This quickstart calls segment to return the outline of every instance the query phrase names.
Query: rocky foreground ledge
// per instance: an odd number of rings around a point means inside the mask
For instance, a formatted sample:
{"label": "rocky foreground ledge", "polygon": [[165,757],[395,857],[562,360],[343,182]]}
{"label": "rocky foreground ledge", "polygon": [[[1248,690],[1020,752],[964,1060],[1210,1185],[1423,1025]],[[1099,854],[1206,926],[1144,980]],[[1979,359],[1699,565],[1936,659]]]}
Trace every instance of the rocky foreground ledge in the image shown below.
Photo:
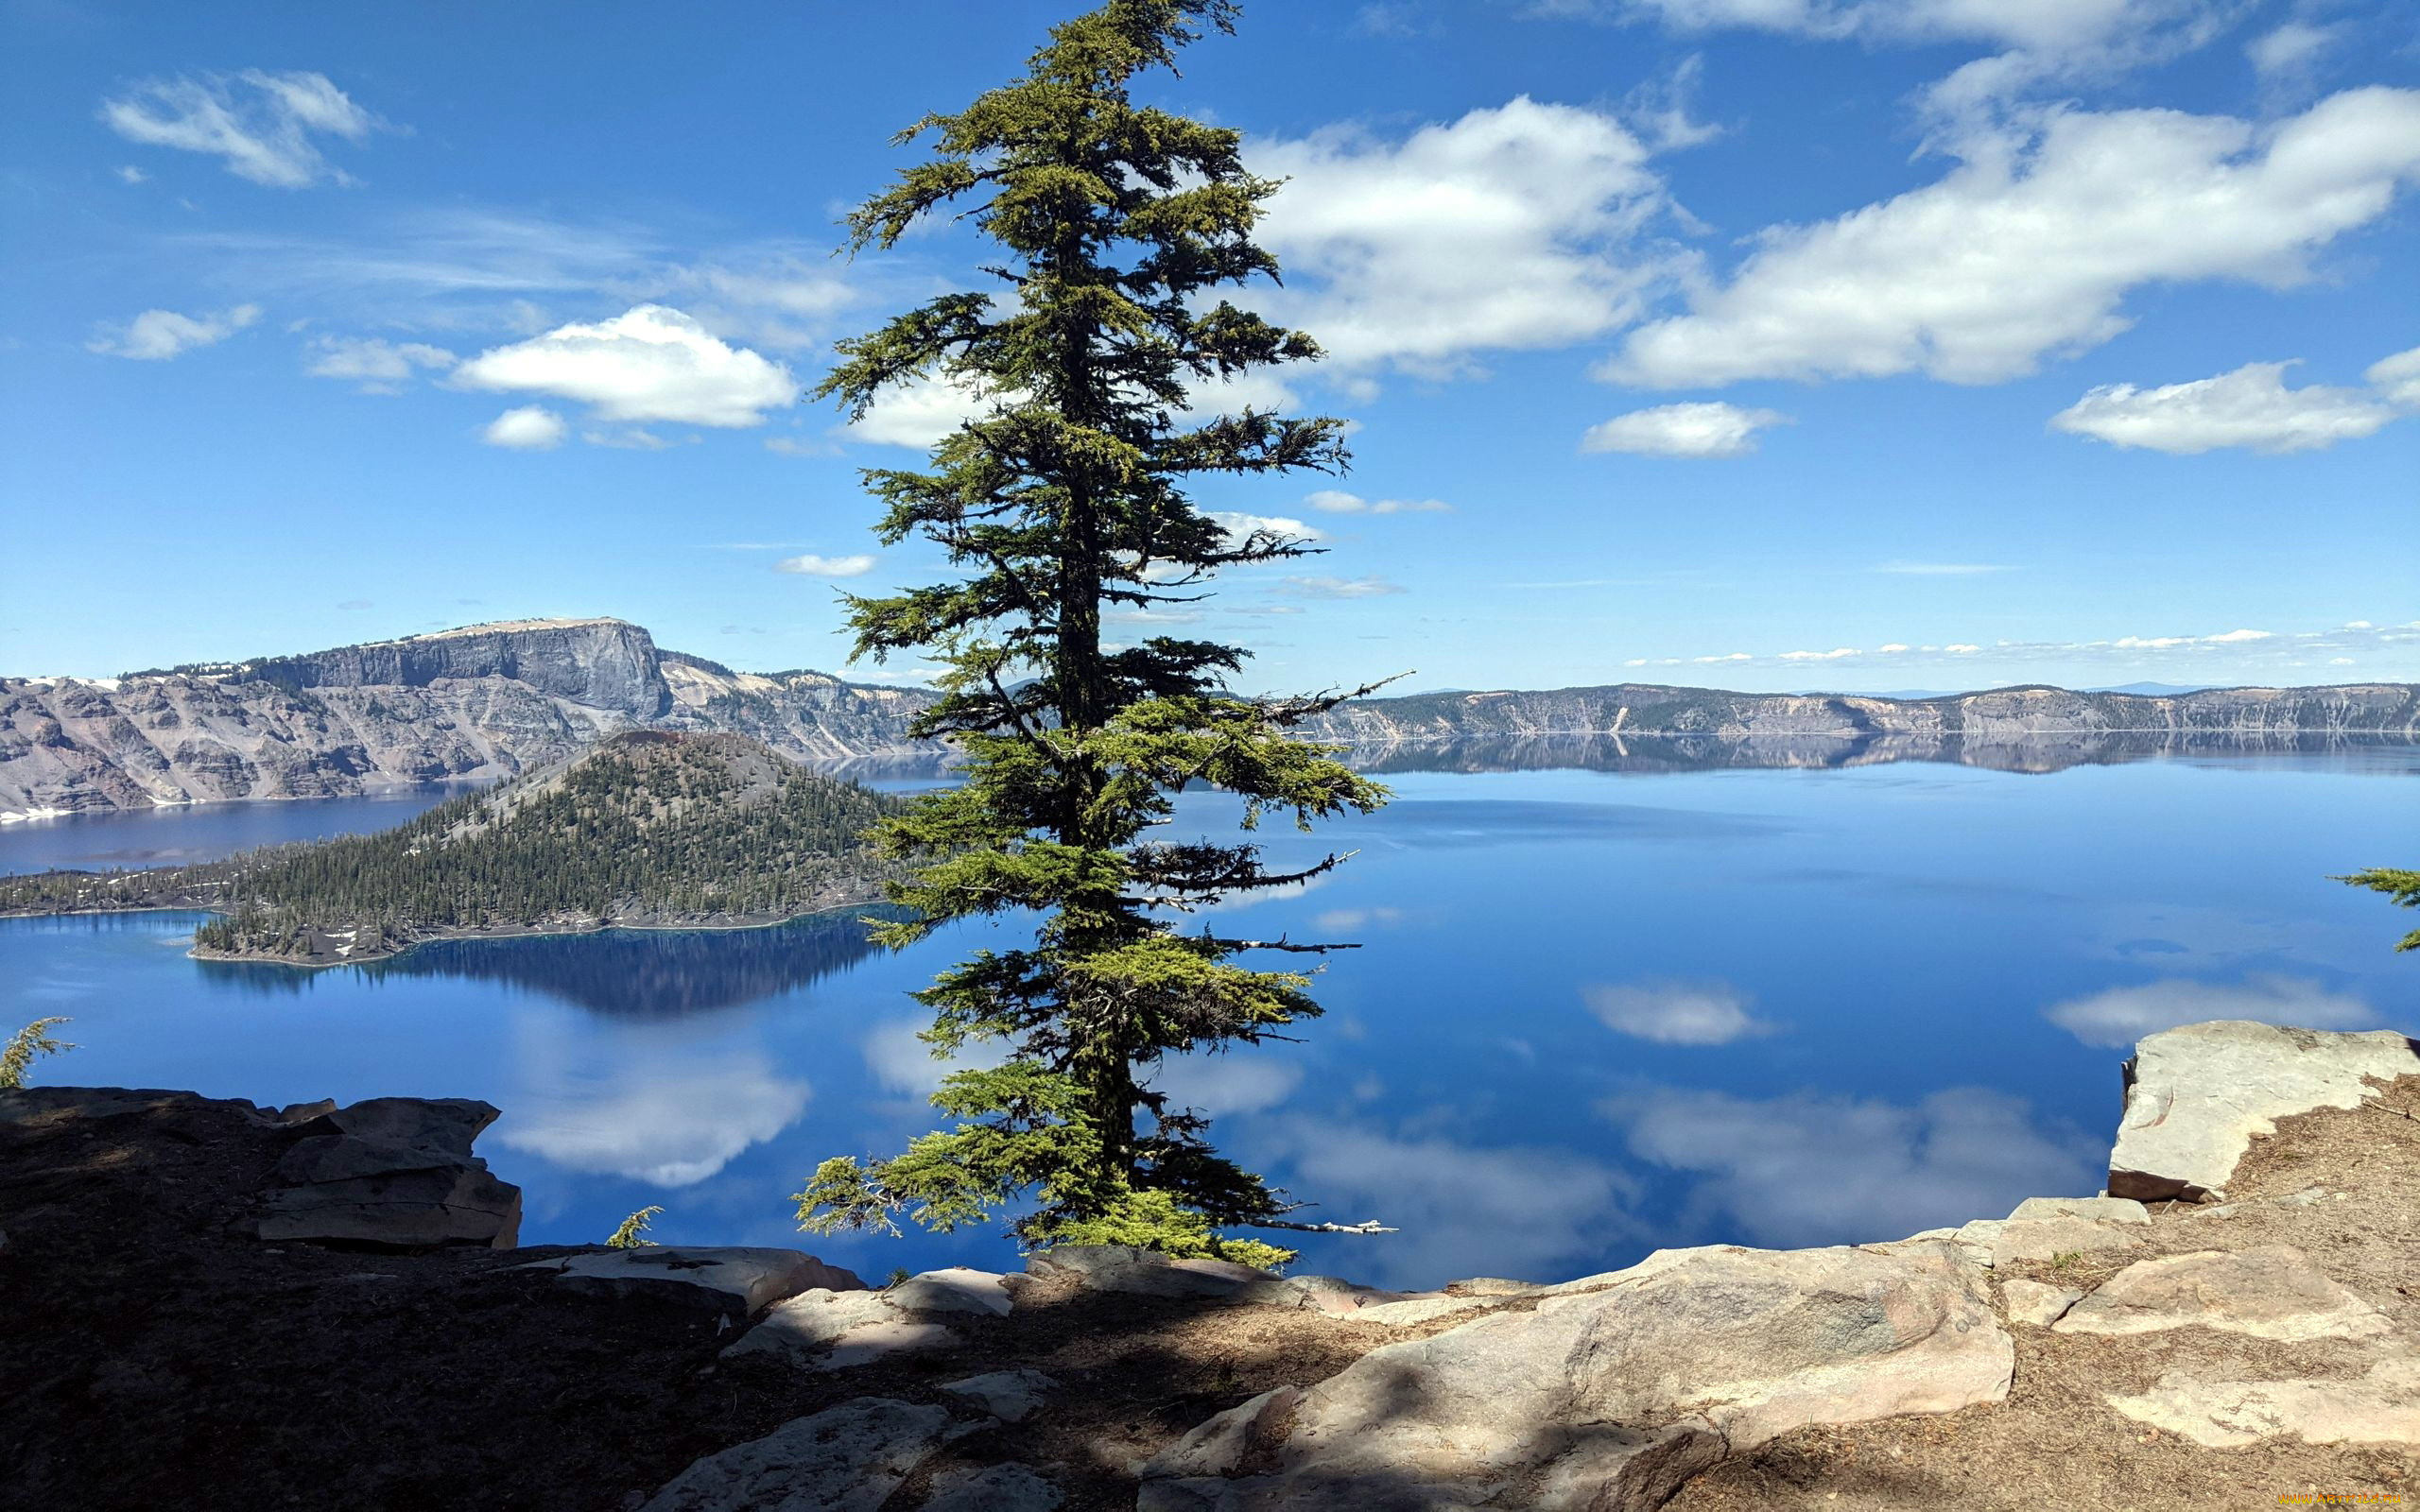
{"label": "rocky foreground ledge", "polygon": [[493,1108],[406,1099],[271,1110],[182,1093],[64,1088],[0,1093],[1,1464],[26,1506],[648,1508],[648,1512],[1450,1509],[2183,1507],[2420,1493],[2420,1051],[2398,1034],[2327,1034],[2223,1022],[2152,1036],[2133,1059],[2106,1195],[2031,1198],[2010,1215],[1884,1243],[1785,1252],[1718,1246],[1659,1252],[1629,1269],[1551,1284],[1482,1278],[1415,1295],[1109,1248],[1059,1249],[1012,1275],[945,1269],[879,1290],[795,1249],[515,1247],[520,1197],[470,1152]]}

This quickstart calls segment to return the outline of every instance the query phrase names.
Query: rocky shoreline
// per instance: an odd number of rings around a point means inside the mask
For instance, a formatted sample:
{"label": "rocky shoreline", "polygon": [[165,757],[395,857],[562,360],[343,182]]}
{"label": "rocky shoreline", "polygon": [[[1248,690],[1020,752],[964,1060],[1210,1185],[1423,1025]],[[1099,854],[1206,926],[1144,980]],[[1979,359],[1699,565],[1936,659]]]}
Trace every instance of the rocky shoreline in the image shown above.
{"label": "rocky shoreline", "polygon": [[[470,1153],[489,1107],[401,1099],[271,1110],[179,1093],[59,1088],[0,1093],[0,1280],[16,1335],[0,1360],[5,1444],[29,1505],[132,1506],[173,1486],[182,1505],[251,1507],[345,1491],[348,1506],[481,1505],[713,1512],[823,1508],[1305,1512],[1325,1508],[2166,1507],[2315,1491],[2389,1498],[2420,1485],[2420,1047],[2395,1033],[2337,1034],[2221,1022],[2155,1034],[2136,1050],[2104,1195],[2031,1198],[2007,1216],[1876,1244],[1781,1252],[1720,1246],[1659,1252],[1624,1270],[1554,1283],[1478,1278],[1418,1296],[1099,1246],[1037,1254],[1021,1275],[943,1270],[876,1289],[796,1249],[516,1247],[519,1194]],[[310,1380],[308,1431],[268,1404],[288,1371]]]}

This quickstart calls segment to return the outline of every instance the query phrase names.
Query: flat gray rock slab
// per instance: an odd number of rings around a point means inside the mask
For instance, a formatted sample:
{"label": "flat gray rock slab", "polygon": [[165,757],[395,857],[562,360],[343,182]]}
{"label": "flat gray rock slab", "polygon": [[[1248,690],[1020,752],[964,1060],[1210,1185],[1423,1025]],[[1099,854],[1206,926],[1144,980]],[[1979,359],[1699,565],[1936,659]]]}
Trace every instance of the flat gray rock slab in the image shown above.
{"label": "flat gray rock slab", "polygon": [[2024,1200],[2008,1217],[2011,1222],[2046,1220],[2059,1218],[2076,1218],[2109,1224],[2148,1225],[2151,1220],[2149,1211],[2140,1202],[2125,1198],[2097,1196],[2075,1198],[2034,1197]]}
{"label": "flat gray rock slab", "polygon": [[2142,1040],[2130,1065],[2125,1110],[2111,1157],[2108,1190],[2112,1195],[2148,1201],[2173,1198],[2196,1201],[2220,1199],[2253,1138],[2272,1133],[2278,1119],[2321,1108],[2350,1108],[2377,1092],[2370,1078],[2384,1082],[2420,1073],[2420,1055],[2403,1035],[2390,1031],[2338,1033],[2285,1028],[2240,1021],[2220,1021],[2164,1031]]}
{"label": "flat gray rock slab", "polygon": [[2392,1325],[2382,1313],[2321,1273],[2301,1250],[2289,1246],[2267,1246],[2238,1251],[2202,1251],[2139,1262],[2123,1269],[2072,1307],[2051,1327],[2055,1332],[2131,1334],[2198,1326],[2285,1342],[2371,1336],[2387,1332]]}
{"label": "flat gray rock slab", "polygon": [[1012,1309],[1012,1299],[1001,1275],[964,1267],[953,1267],[920,1274],[888,1290],[885,1295],[895,1307],[913,1312],[966,1313],[1006,1316]]}
{"label": "flat gray rock slab", "polygon": [[896,1353],[922,1351],[957,1345],[960,1337],[942,1325],[918,1321],[891,1302],[890,1294],[869,1291],[838,1292],[814,1288],[771,1306],[754,1327],[722,1352],[728,1357],[769,1353],[813,1370],[842,1370]]}
{"label": "flat gray rock slab", "polygon": [[1048,1395],[1060,1388],[1057,1380],[1039,1371],[1021,1369],[985,1374],[942,1383],[941,1389],[978,1403],[993,1416],[1006,1422],[1021,1422],[1037,1411]]}
{"label": "flat gray rock slab", "polygon": [[2420,1360],[2400,1358],[2378,1362],[2364,1377],[2351,1380],[2199,1380],[2172,1371],[2146,1394],[2107,1398],[2109,1404],[2123,1415],[2210,1448],[2233,1448],[2285,1435],[2317,1445],[2353,1443],[2420,1446]]}
{"label": "flat gray rock slab", "polygon": [[1036,1253],[1028,1261],[1027,1271],[1037,1277],[1071,1277],[1087,1289],[1101,1292],[1165,1297],[1224,1297],[1272,1280],[1267,1272],[1240,1264],[1210,1260],[1175,1260],[1150,1251],[1121,1246],[1066,1246]]}
{"label": "flat gray rock slab", "polygon": [[2011,1322],[2034,1327],[2048,1327],[2063,1315],[2083,1294],[2079,1291],[2014,1278],[2001,1283],[2006,1314]]}
{"label": "flat gray rock slab", "polygon": [[857,1277],[801,1251],[770,1247],[709,1247],[648,1246],[631,1249],[608,1248],[511,1267],[517,1271],[552,1272],[559,1288],[579,1294],[616,1297],[646,1295],[747,1316],[773,1303],[819,1287],[836,1293],[864,1290]]}
{"label": "flat gray rock slab", "polygon": [[873,1512],[935,1452],[961,1432],[942,1407],[915,1405],[887,1399],[861,1398],[786,1424],[765,1436],[696,1461],[646,1503],[641,1512]]}
{"label": "flat gray rock slab", "polygon": [[1724,1246],[1657,1253],[1630,1270],[1592,1279],[1597,1290],[1547,1295],[1532,1312],[1491,1314],[1426,1339],[1384,1346],[1300,1395],[1273,1392],[1201,1424],[1144,1469],[1144,1512],[1288,1512],[1327,1507],[1433,1509],[1511,1505],[1622,1509],[1658,1506],[1685,1478],[1723,1455],[1806,1424],[1856,1422],[1902,1414],[1945,1412],[2006,1396],[2014,1350],[1980,1286],[1983,1273],[1939,1241],[1887,1254],[1849,1247],[1772,1253]]}
{"label": "flat gray rock slab", "polygon": [[935,1477],[920,1512],[1057,1512],[1064,1498],[1055,1485],[1023,1465],[1006,1464],[980,1469],[953,1470]]}
{"label": "flat gray rock slab", "polygon": [[2130,1246],[2143,1242],[2143,1225],[2103,1222],[2085,1217],[2056,1214],[2034,1218],[2012,1218],[2001,1225],[1991,1240],[1990,1263],[1996,1268],[2020,1261],[2053,1261],[2064,1255],[2079,1255],[2110,1248]]}

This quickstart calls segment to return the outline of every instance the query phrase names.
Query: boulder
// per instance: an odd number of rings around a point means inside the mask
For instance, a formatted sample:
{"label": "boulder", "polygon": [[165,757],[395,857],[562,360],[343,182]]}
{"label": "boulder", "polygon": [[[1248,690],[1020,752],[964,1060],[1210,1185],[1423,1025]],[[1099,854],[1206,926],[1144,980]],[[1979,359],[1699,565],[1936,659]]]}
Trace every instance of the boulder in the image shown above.
{"label": "boulder", "polygon": [[1046,1397],[1060,1388],[1057,1380],[1039,1371],[1021,1369],[979,1375],[942,1383],[941,1390],[976,1401],[994,1417],[1010,1423],[1022,1422],[1039,1409]]}
{"label": "boulder", "polygon": [[1305,1512],[1314,1508],[1586,1507],[1600,1512],[1657,1506],[1688,1476],[1722,1456],[1800,1426],[1952,1410],[2006,1396],[2014,1352],[1981,1290],[1980,1272],[1940,1241],[1885,1254],[1850,1247],[1772,1253],[1727,1246],[1659,1252],[1632,1269],[1592,1279],[1596,1289],[1547,1294],[1532,1312],[1495,1314],[1422,1340],[1386,1346],[1299,1395],[1273,1392],[1202,1424],[1144,1468],[1146,1512]]}
{"label": "boulder", "polygon": [[2054,1332],[2127,1335],[2197,1326],[2286,1342],[2369,1336],[2386,1332],[2392,1325],[2383,1314],[2321,1273],[2299,1249],[2279,1244],[2235,1251],[2200,1251],[2135,1263],[2116,1274],[2052,1325]]}
{"label": "boulder", "polygon": [[2020,1261],[2051,1261],[2062,1257],[2137,1245],[2144,1238],[2138,1225],[2111,1223],[2076,1215],[2055,1214],[2050,1216],[2009,1219],[2000,1225],[1991,1240],[1990,1263],[1996,1268]]}
{"label": "boulder", "polygon": [[1006,1464],[977,1469],[957,1469],[935,1476],[920,1512],[1056,1512],[1064,1500],[1055,1485],[1023,1465]]}
{"label": "boulder", "polygon": [[696,1461],[646,1503],[640,1512],[873,1512],[940,1448],[970,1429],[953,1423],[945,1408],[863,1397],[790,1422],[762,1437]]}
{"label": "boulder", "polygon": [[2083,1296],[2082,1292],[2018,1279],[2011,1279],[2002,1283],[2004,1310],[2011,1322],[2036,1327],[2048,1327]]}
{"label": "boulder", "polygon": [[2148,1225],[2151,1220],[2149,1211],[2139,1201],[2107,1196],[2077,1198],[2036,1197],[2025,1199],[2009,1216],[2008,1222],[2042,1221],[2062,1218],[2080,1219],[2107,1224]]}
{"label": "boulder", "polygon": [[604,1248],[511,1267],[515,1271],[551,1272],[559,1291],[614,1298],[647,1296],[717,1312],[749,1316],[770,1304],[816,1288],[836,1293],[865,1290],[863,1282],[851,1272],[826,1264],[814,1256],[787,1248],[661,1246],[652,1245],[630,1249]]}
{"label": "boulder", "polygon": [[282,1157],[255,1230],[262,1240],[339,1243],[405,1250],[470,1244],[508,1249],[517,1243],[521,1211],[520,1190],[491,1176],[484,1160],[472,1154],[473,1141],[499,1116],[493,1105],[465,1099],[379,1098],[322,1111],[314,1104],[290,1111],[304,1115],[298,1123],[280,1115],[260,1115],[264,1121],[286,1124],[300,1136]]}
{"label": "boulder", "polygon": [[1177,1297],[1225,1297],[1273,1280],[1268,1272],[1237,1263],[1203,1259],[1178,1260],[1149,1250],[1125,1246],[1068,1246],[1038,1252],[1029,1258],[1026,1271],[1039,1278],[1070,1277],[1084,1288],[1099,1292]]}
{"label": "boulder", "polygon": [[2210,1448],[2235,1448],[2275,1436],[2291,1436],[2311,1444],[2365,1443],[2420,1447],[2420,1362],[2407,1357],[2377,1362],[2365,1376],[2352,1380],[2198,1381],[2176,1371],[2164,1376],[2152,1390],[2137,1396],[2111,1395],[2108,1404],[2125,1416]]}
{"label": "boulder", "polygon": [[2173,1198],[2194,1201],[2220,1199],[2252,1140],[2273,1132],[2277,1119],[2321,1108],[2351,1108],[2378,1091],[2375,1083],[2420,1074],[2420,1053],[2410,1039],[2391,1031],[2339,1033],[2289,1028],[2240,1021],[2218,1021],[2164,1031],[2142,1040],[2127,1067],[2126,1107],[2110,1160],[2109,1194],[2147,1201]]}
{"label": "boulder", "polygon": [[963,1267],[953,1267],[916,1275],[885,1293],[894,1307],[912,1312],[967,1313],[1007,1316],[1013,1305],[1001,1275]]}
{"label": "boulder", "polygon": [[750,1332],[723,1351],[728,1357],[768,1353],[819,1370],[849,1368],[893,1353],[921,1351],[956,1345],[959,1337],[944,1326],[916,1321],[885,1293],[860,1290],[838,1292],[818,1287],[774,1304]]}

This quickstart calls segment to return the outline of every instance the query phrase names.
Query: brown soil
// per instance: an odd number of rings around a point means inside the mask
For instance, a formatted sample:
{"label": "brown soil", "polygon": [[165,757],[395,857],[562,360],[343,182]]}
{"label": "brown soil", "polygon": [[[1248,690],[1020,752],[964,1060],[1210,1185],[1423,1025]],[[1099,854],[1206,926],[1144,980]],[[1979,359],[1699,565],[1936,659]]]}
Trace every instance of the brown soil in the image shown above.
{"label": "brown soil", "polygon": [[[2167,1369],[2204,1370],[2218,1378],[2360,1375],[2367,1359],[2357,1346],[2328,1340],[2291,1346],[2198,1328],[2128,1336],[2090,1336],[2013,1325],[2017,1349],[2014,1385],[2006,1402],[1947,1415],[1793,1433],[1698,1477],[1669,1505],[1673,1512],[1772,1511],[1890,1512],[1950,1508],[1988,1512],[2150,1512],[2153,1509],[2278,1506],[2280,1494],[2400,1495],[2406,1504],[2420,1503],[2420,1454],[2378,1446],[2317,1447],[2284,1438],[2236,1449],[2209,1449],[2134,1421],[2106,1405],[2107,1396],[2143,1391]],[[2420,1076],[2398,1081],[2378,1103],[2287,1119],[2238,1165],[2222,1211],[2186,1204],[2158,1204],[2143,1246],[2012,1267],[2004,1273],[2085,1292],[2132,1262],[2169,1254],[2288,1243],[2305,1251],[2323,1271],[2389,1314],[2400,1339],[2420,1338],[2420,1124],[2396,1110],[2420,1110]],[[2330,1195],[2305,1206],[2273,1201],[2316,1186]]]}
{"label": "brown soil", "polygon": [[[1132,1507],[1134,1465],[1209,1416],[1277,1385],[1316,1383],[1377,1345],[1439,1331],[1465,1318],[1401,1331],[1269,1308],[1087,1294],[1062,1280],[1029,1282],[1009,1318],[950,1317],[963,1347],[827,1375],[804,1374],[767,1355],[722,1360],[719,1320],[664,1301],[573,1297],[510,1267],[562,1249],[401,1255],[261,1245],[235,1232],[292,1135],[245,1118],[239,1108],[164,1100],[115,1117],[0,1120],[0,1508],[79,1509],[479,1508],[614,1512],[635,1504],[692,1461],[855,1396],[890,1396],[981,1415],[937,1385],[962,1376],[1029,1366],[1063,1383],[1040,1415],[952,1445],[959,1463],[1027,1462],[1064,1488],[1070,1512]],[[2279,1493],[2420,1493],[2420,1459],[2391,1450],[2276,1443],[2212,1451],[2143,1428],[2104,1404],[2180,1366],[2287,1375],[2355,1372],[2353,1345],[2282,1345],[2198,1329],[2105,1339],[2016,1326],[2016,1379],[2007,1402],[1949,1415],[1795,1433],[1699,1477],[1670,1504],[1682,1512],[2127,1509],[2276,1505]],[[2392,1316],[2403,1337],[2420,1336],[2420,1123],[2374,1107],[2291,1119],[2238,1171],[2229,1211],[2178,1206],[2157,1213],[2141,1247],[2007,1272],[2080,1290],[2152,1255],[2289,1242]],[[2420,1077],[2393,1089],[2387,1106],[2420,1111]],[[2317,1186],[2340,1196],[2295,1207],[2270,1200]]]}
{"label": "brown soil", "polygon": [[1274,1309],[1085,1294],[1053,1281],[1028,1286],[1010,1318],[950,1318],[967,1343],[959,1350],[828,1375],[806,1375],[762,1356],[722,1361],[717,1318],[665,1302],[572,1297],[510,1266],[566,1251],[557,1248],[405,1255],[265,1246],[233,1232],[293,1135],[247,1121],[235,1105],[165,1101],[104,1120],[45,1115],[0,1125],[0,1507],[100,1509],[556,1509],[604,1512],[634,1504],[694,1460],[855,1396],[888,1395],[981,1414],[936,1386],[969,1374],[1032,1366],[1064,1384],[1038,1418],[955,1446],[968,1459],[1021,1458],[1060,1481],[1074,1510],[1132,1506],[1131,1466],[1209,1416],[1279,1384],[1320,1381],[1395,1332]]}

